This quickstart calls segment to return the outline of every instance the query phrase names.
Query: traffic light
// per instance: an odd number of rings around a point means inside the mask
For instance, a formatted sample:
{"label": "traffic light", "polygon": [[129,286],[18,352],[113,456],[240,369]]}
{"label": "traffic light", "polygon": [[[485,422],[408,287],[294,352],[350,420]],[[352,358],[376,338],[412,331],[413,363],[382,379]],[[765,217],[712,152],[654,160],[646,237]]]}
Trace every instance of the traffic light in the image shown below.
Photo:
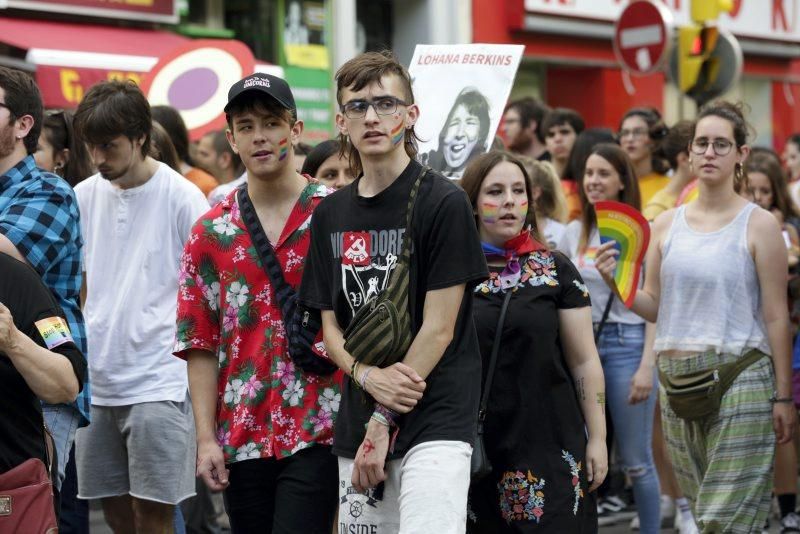
{"label": "traffic light", "polygon": [[701,73],[705,69],[707,74],[706,79],[713,80],[719,67],[718,62],[709,59],[716,45],[718,36],[718,31],[716,27],[705,27],[698,25],[680,27],[678,36],[679,76],[678,84],[681,91],[685,93],[690,91],[697,83]]}
{"label": "traffic light", "polygon": [[681,91],[688,94],[694,91],[702,91],[706,85],[713,83],[719,73],[720,65],[719,60],[712,56],[718,41],[719,32],[716,26],[716,20],[722,12],[731,12],[734,6],[733,0],[691,0],[690,14],[693,22],[688,25],[679,28],[678,39],[678,86]]}
{"label": "traffic light", "polygon": [[690,11],[692,20],[698,23],[714,22],[722,12],[728,13],[733,10],[734,4],[734,0],[691,0],[691,9]]}

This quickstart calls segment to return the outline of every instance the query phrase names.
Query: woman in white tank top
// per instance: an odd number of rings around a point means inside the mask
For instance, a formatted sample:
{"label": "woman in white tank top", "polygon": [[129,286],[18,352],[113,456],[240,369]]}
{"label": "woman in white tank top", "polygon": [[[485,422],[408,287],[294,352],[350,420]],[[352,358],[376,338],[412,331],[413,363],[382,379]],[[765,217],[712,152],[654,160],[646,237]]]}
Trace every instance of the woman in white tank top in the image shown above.
{"label": "woman in white tank top", "polygon": [[[762,353],[762,357],[741,371],[724,394],[718,410],[700,418],[679,418],[670,406],[662,386],[661,405],[665,436],[682,491],[692,501],[699,528],[704,532],[748,533],[762,530],[769,508],[775,442],[789,442],[797,422],[791,396],[791,352],[786,290],[787,262],[782,234],[774,216],[735,194],[734,182],[744,180],[742,166],[749,153],[746,124],[739,106],[719,101],[700,110],[690,146],[690,162],[698,179],[699,199],[660,215],[653,223],[651,240],[646,259],[647,271],[643,289],[638,291],[631,310],[657,325],[655,348],[662,380],[713,369]],[[608,243],[599,249],[596,264],[606,282],[612,286],[617,254]]]}

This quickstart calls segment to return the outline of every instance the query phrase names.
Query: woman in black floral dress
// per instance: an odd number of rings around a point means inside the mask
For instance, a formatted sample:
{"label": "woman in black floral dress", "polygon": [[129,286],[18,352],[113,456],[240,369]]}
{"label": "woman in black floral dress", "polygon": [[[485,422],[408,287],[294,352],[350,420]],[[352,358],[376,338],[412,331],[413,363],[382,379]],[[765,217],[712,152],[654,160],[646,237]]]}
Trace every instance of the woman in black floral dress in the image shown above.
{"label": "woman in black floral dress", "polygon": [[491,274],[490,279],[475,288],[474,314],[486,376],[501,307],[507,291],[513,291],[502,330],[500,349],[488,403],[484,441],[494,472],[471,486],[469,533],[529,532],[580,533],[597,532],[596,505],[592,492],[603,480],[607,471],[604,409],[605,395],[602,369],[594,344],[588,291],[575,267],[562,253],[550,251],[536,239],[530,181],[521,163],[508,153],[492,152],[477,157],[467,168],[461,182],[472,203]]}

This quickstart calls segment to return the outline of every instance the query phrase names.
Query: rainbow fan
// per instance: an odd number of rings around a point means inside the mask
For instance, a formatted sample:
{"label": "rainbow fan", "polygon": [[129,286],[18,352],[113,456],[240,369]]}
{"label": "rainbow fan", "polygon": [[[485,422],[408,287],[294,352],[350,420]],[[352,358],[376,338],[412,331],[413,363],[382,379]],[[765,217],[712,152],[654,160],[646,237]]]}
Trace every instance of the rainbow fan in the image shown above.
{"label": "rainbow fan", "polygon": [[638,286],[642,263],[649,243],[650,235],[650,228],[648,223],[639,211],[626,204],[613,201],[600,201],[595,204],[595,209],[600,237],[602,243],[613,240],[618,251],[616,272],[614,276],[618,294],[620,298],[628,308],[632,305]]}

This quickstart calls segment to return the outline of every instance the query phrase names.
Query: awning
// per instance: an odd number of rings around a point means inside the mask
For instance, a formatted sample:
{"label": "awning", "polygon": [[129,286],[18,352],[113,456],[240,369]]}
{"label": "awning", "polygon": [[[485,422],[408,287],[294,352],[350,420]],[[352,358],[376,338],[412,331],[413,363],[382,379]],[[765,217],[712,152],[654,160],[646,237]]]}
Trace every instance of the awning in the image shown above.
{"label": "awning", "polygon": [[161,56],[187,41],[186,37],[163,31],[25,19],[0,18],[0,42],[26,51],[26,61],[34,65],[36,69],[35,76],[41,90],[46,107],[73,107],[81,100],[85,91],[92,85],[100,81],[110,79],[129,78],[137,81],[156,64]]}

